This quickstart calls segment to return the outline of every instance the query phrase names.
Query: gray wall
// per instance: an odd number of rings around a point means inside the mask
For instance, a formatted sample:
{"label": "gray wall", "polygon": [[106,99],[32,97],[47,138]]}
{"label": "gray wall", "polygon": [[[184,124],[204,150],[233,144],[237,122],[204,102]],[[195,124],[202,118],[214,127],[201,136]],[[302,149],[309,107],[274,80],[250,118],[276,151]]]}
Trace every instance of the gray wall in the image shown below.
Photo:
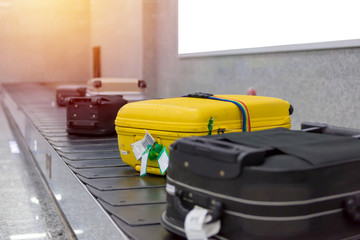
{"label": "gray wall", "polygon": [[83,81],[88,80],[90,71],[89,6],[89,0],[33,0],[29,1],[19,0],[0,1],[0,82],[39,81]]}
{"label": "gray wall", "polygon": [[157,85],[155,97],[165,97],[180,96],[187,93],[199,91],[217,93],[245,94],[248,87],[253,86],[259,95],[283,98],[291,103],[295,109],[293,116],[293,129],[299,129],[301,121],[315,121],[344,126],[360,128],[360,48],[337,49],[327,50],[257,54],[180,59],[177,55],[177,1],[170,1],[156,0],[157,17],[156,22],[156,41],[155,48],[156,74],[154,79],[147,79]]}
{"label": "gray wall", "polygon": [[142,0],[91,0],[90,8],[91,24],[91,46],[101,46],[101,77],[132,77],[142,79],[143,64],[142,59],[143,54],[142,49]]}

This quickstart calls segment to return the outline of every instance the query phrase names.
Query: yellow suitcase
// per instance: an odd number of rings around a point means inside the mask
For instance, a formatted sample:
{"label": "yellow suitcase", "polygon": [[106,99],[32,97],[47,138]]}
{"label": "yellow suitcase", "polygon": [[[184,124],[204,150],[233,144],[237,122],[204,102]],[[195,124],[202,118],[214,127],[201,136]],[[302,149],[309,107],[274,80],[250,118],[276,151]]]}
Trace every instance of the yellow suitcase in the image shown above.
{"label": "yellow suitcase", "polygon": [[[247,131],[255,131],[279,127],[290,128],[291,124],[290,116],[293,110],[291,105],[287,101],[277,98],[257,96],[241,95],[216,95],[196,94],[189,97],[170,98],[150,100],[128,103],[119,110],[115,122],[119,149],[123,162],[135,168],[136,171],[140,171],[141,162],[135,158],[131,144],[144,138],[146,131],[151,135],[158,144],[164,146],[168,150],[169,145],[177,139],[184,137]],[[147,161],[147,173],[162,175],[157,161]]]}

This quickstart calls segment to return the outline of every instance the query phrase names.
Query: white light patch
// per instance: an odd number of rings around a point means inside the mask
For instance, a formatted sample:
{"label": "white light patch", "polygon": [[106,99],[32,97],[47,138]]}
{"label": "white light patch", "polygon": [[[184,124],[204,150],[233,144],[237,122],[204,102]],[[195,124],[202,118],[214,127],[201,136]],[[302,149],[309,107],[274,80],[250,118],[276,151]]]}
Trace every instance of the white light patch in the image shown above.
{"label": "white light patch", "polygon": [[16,141],[9,141],[10,152],[11,151],[13,153],[20,153],[20,151]]}
{"label": "white light patch", "polygon": [[35,204],[39,204],[39,200],[35,197],[32,197],[30,200],[31,202]]}
{"label": "white light patch", "polygon": [[78,234],[83,234],[84,232],[84,231],[80,229],[78,230],[74,230],[75,234],[80,235]]}
{"label": "white light patch", "polygon": [[45,240],[46,236],[46,233],[29,233],[27,234],[11,235],[10,238],[12,240],[19,240],[36,239],[40,239],[44,238]]}
{"label": "white light patch", "polygon": [[58,201],[62,200],[62,195],[60,194],[55,194],[55,197]]}
{"label": "white light patch", "polygon": [[334,41],[355,40],[360,38],[360,34],[357,28],[360,18],[358,12],[360,2],[356,0],[303,0],[299,1],[277,0],[242,0],[180,0],[178,8],[178,53],[181,54],[255,48],[293,45],[297,44],[324,43]]}
{"label": "white light patch", "polygon": [[8,7],[12,4],[9,2],[5,1],[1,1],[0,3],[0,7]]}

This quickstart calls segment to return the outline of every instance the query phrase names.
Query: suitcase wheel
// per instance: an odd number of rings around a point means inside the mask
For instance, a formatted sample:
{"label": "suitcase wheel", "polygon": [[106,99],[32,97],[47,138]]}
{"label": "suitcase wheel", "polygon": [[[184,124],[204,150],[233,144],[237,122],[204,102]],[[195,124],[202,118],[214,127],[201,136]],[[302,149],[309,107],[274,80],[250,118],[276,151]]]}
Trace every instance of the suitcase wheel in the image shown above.
{"label": "suitcase wheel", "polygon": [[360,196],[359,194],[352,197],[347,198],[345,201],[345,212],[348,217],[352,220],[357,223],[360,223]]}

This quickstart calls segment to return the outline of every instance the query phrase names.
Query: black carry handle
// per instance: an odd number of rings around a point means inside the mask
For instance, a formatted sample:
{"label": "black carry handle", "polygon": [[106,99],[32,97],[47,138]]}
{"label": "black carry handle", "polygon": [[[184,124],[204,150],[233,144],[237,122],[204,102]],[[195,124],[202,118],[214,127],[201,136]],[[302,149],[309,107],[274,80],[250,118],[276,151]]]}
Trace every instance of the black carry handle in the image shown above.
{"label": "black carry handle", "polygon": [[356,129],[343,127],[334,126],[326,124],[313,122],[303,122],[301,125],[301,130],[303,131],[316,133],[320,133],[334,135],[344,136],[348,136],[360,139],[360,129]]}
{"label": "black carry handle", "polygon": [[214,222],[220,219],[222,215],[223,211],[223,205],[220,201],[213,199],[212,199],[205,195],[199,193],[195,193],[187,191],[181,190],[176,190],[175,194],[173,197],[173,203],[175,208],[184,220],[185,219],[187,214],[191,211],[188,209],[183,205],[182,200],[183,199],[187,199],[191,200],[194,204],[209,210],[209,213],[208,213],[211,217],[210,223]]}
{"label": "black carry handle", "polygon": [[231,179],[240,175],[244,166],[253,166],[262,164],[265,160],[265,157],[268,152],[274,150],[271,148],[255,148],[224,141],[219,141],[218,137],[217,139],[199,137],[191,137],[177,140],[170,148],[170,159],[174,153],[174,155],[179,154],[187,154],[177,158],[177,163],[187,168],[189,171],[201,176],[212,178],[225,179]]}
{"label": "black carry handle", "polygon": [[207,98],[211,96],[212,96],[214,95],[210,93],[196,92],[197,93],[193,93],[186,95],[185,96],[185,97],[198,98]]}
{"label": "black carry handle", "polygon": [[[176,145],[178,150],[182,151],[187,152],[192,154],[215,159],[221,162],[235,163],[239,163],[239,162],[243,165],[257,165],[263,163],[264,159],[265,153],[273,149],[268,148],[256,148],[224,141],[222,141],[218,138],[214,139],[210,138],[196,137],[191,137],[193,138],[188,138],[184,141],[179,140]],[[207,166],[205,162],[203,166]]]}
{"label": "black carry handle", "polygon": [[68,97],[66,100],[66,101],[68,104],[72,104],[78,102],[92,102],[92,99],[89,97]]}

